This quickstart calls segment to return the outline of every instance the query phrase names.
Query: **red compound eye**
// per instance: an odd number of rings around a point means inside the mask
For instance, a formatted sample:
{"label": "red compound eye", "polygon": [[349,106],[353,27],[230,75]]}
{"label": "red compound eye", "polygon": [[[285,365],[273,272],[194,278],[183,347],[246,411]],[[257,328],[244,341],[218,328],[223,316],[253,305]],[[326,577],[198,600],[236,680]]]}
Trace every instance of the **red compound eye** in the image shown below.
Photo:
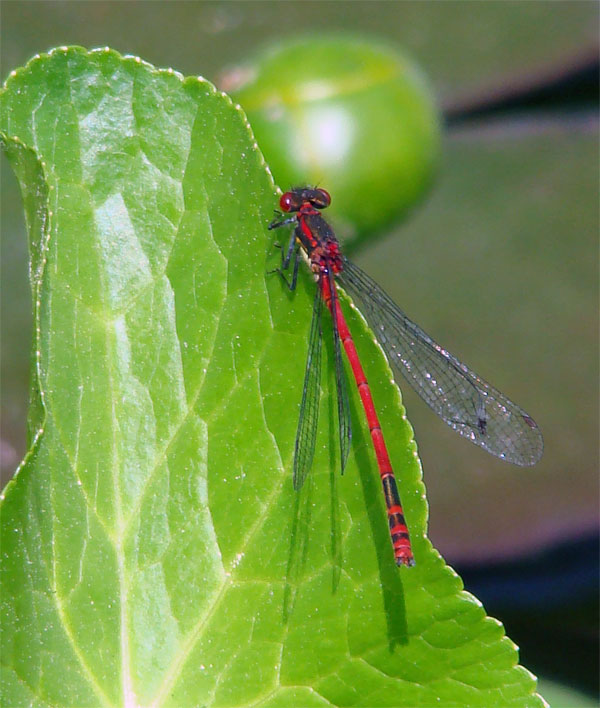
{"label": "red compound eye", "polygon": [[281,210],[287,213],[293,210],[294,205],[296,201],[294,195],[290,192],[285,192],[281,197],[279,203]]}
{"label": "red compound eye", "polygon": [[313,204],[319,208],[325,208],[329,206],[331,202],[331,198],[329,193],[325,190],[320,188],[315,190],[315,198],[313,198]]}

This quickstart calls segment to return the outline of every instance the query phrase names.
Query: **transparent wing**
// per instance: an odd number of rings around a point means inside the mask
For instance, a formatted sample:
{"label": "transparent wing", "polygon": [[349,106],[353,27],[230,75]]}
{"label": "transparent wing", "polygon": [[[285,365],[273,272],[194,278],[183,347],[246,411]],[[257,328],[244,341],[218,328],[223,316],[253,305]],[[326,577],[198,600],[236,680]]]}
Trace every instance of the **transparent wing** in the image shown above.
{"label": "transparent wing", "polygon": [[311,467],[314,454],[318,421],[320,393],[321,363],[321,345],[322,341],[321,326],[322,296],[317,287],[314,302],[306,366],[297,432],[296,437],[293,470],[293,484],[296,491],[301,488]]}
{"label": "transparent wing", "polygon": [[516,465],[531,466],[540,459],[543,449],[543,439],[537,424],[527,413],[482,379],[434,341],[417,325],[411,321],[383,290],[357,266],[344,258],[344,268],[338,279],[359,307],[384,350],[394,371],[400,373],[431,408],[451,427],[461,435],[491,454]]}
{"label": "transparent wing", "polygon": [[336,308],[335,304],[338,297],[336,285],[333,279],[332,271],[328,269],[329,287],[331,295],[331,311],[332,315],[336,381],[338,414],[340,449],[341,463],[341,472],[343,473],[349,453],[351,444],[351,421],[347,382],[343,365],[339,332],[337,317],[335,316]]}

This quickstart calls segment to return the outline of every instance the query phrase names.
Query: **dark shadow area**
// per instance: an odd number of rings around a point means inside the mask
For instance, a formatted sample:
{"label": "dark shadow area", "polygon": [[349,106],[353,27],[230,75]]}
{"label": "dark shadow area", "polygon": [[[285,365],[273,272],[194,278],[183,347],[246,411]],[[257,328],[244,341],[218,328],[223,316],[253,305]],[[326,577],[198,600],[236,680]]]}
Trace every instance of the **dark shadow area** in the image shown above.
{"label": "dark shadow area", "polygon": [[463,565],[455,568],[464,580],[465,587],[482,601],[488,613],[502,621],[508,635],[520,648],[520,662],[535,673],[572,686],[598,700],[600,696],[598,669],[600,664],[598,582],[599,574],[600,538],[595,534],[545,549],[537,553],[513,561],[475,566]]}
{"label": "dark shadow area", "polygon": [[[395,563],[390,538],[379,477],[374,472],[374,466],[370,456],[371,440],[365,438],[361,427],[357,425],[353,429],[353,447],[362,489],[364,502],[368,516],[372,539],[365,539],[365,543],[373,543],[376,550],[383,601],[386,617],[389,649],[392,653],[397,645],[407,644],[406,608],[401,573]],[[354,421],[362,411],[356,411],[353,406],[352,415]]]}
{"label": "dark shadow area", "polygon": [[301,492],[295,495],[294,502],[288,559],[286,569],[285,583],[283,599],[283,620],[286,625],[294,609],[297,587],[301,582],[305,571],[309,540],[313,492],[312,478],[309,476],[302,488]]}
{"label": "dark shadow area", "polygon": [[572,63],[542,73],[530,75],[491,89],[490,91],[448,102],[443,108],[446,126],[450,128],[487,117],[498,118],[512,112],[534,111],[559,109],[567,114],[572,110],[592,110],[597,114],[597,108],[600,96],[600,61],[597,48],[587,52]]}

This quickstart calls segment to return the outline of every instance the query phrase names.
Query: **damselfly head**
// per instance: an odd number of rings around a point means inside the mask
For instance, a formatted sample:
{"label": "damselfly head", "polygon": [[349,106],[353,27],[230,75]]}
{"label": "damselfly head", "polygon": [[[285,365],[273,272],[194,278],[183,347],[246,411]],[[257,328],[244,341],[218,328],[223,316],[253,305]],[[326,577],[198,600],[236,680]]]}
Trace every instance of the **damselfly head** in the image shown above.
{"label": "damselfly head", "polygon": [[279,202],[281,210],[287,213],[299,211],[304,203],[308,203],[315,208],[320,209],[327,208],[331,202],[331,198],[328,192],[324,189],[316,188],[298,187],[284,193],[281,197]]}

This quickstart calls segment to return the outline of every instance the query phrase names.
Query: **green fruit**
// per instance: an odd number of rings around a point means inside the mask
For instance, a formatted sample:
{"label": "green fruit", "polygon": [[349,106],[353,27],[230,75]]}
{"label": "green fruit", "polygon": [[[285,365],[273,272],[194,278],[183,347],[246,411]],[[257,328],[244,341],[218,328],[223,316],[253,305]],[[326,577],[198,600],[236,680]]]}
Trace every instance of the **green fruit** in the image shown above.
{"label": "green fruit", "polygon": [[398,219],[419,200],[429,185],[438,161],[440,141],[440,120],[431,91],[418,67],[403,54],[381,43],[342,36],[325,38],[313,36],[282,44],[264,53],[244,71],[230,74],[228,78],[246,76],[244,81],[229,92],[245,111],[276,181],[284,191],[297,184],[320,185],[332,194],[331,216],[344,230],[344,235],[356,238],[382,229]]}

